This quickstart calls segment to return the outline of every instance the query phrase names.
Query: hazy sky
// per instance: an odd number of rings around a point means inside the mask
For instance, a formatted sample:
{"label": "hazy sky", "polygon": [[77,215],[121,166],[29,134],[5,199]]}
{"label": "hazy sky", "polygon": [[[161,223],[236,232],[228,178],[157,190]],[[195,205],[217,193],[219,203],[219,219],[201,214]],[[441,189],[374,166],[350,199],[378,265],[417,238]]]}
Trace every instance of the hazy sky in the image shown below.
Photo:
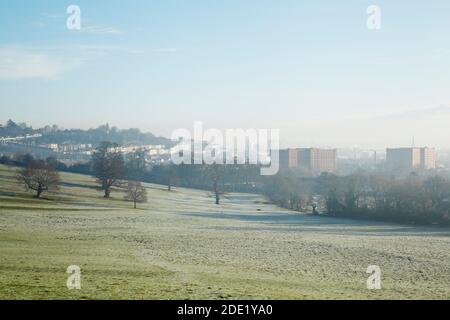
{"label": "hazy sky", "polygon": [[[182,127],[191,129],[195,120],[203,121],[205,128],[280,128],[283,146],[365,146],[376,147],[411,144],[412,136],[416,136],[416,143],[439,147],[450,146],[450,0],[372,1],[231,0],[223,1],[203,0],[125,1],[121,0],[71,1],[0,0],[0,120],[3,124],[9,118],[38,127],[45,124],[57,124],[64,127],[88,128],[107,122],[122,128],[135,127],[169,137],[174,129]],[[82,28],[79,32],[66,29],[66,7],[75,3],[81,8]],[[381,31],[367,30],[367,6],[377,4],[382,10]]]}

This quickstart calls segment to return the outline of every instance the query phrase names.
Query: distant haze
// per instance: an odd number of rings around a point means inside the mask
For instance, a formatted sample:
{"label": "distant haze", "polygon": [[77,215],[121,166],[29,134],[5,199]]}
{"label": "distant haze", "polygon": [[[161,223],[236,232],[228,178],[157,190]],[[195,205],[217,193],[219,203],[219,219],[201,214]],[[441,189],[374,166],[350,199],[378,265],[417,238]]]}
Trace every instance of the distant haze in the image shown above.
{"label": "distant haze", "polygon": [[416,1],[376,1],[382,10],[382,30],[369,32],[366,25],[368,1],[250,1],[157,1],[137,0],[127,5],[122,1],[75,1],[82,11],[82,31],[66,30],[66,4],[50,0],[34,1],[21,0],[2,5],[0,12],[0,122],[5,123],[9,118],[38,127],[52,123],[67,128],[91,128],[107,122],[121,128],[136,127],[168,138],[176,128],[192,129],[195,120],[203,121],[205,128],[279,128],[281,133],[281,146],[286,147],[306,146],[383,148],[393,146],[410,146],[414,136],[416,144],[442,148],[449,147],[450,127],[450,2],[446,0]]}

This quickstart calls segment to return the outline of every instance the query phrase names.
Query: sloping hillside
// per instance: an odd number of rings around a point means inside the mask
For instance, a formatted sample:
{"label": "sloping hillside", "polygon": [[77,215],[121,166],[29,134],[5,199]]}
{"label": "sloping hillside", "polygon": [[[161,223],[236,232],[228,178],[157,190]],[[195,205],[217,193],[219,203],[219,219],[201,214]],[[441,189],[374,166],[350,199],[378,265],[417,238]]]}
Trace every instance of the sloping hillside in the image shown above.
{"label": "sloping hillside", "polygon": [[[104,200],[90,177],[70,174],[62,174],[63,184],[58,194],[47,194],[45,200],[36,200],[14,181],[14,168],[0,166],[0,298],[55,299],[211,299],[235,298],[239,299],[270,298],[278,299],[417,298],[450,298],[450,230],[358,222],[295,214],[268,204],[259,196],[240,194],[229,194],[220,206],[214,205],[214,199],[205,191],[178,189],[169,193],[163,186],[147,185],[149,202],[134,211],[131,203],[123,201],[123,192],[114,189],[113,199]],[[368,265],[379,265],[382,270],[382,290],[370,291],[366,287]],[[68,290],[66,268],[71,265],[81,266],[81,290]]]}

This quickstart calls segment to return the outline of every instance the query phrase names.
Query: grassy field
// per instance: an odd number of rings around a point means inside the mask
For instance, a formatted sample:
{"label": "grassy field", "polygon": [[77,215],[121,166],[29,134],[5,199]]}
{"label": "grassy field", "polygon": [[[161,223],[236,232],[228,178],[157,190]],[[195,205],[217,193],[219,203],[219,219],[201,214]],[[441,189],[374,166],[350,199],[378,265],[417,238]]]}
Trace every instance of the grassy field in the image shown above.
{"label": "grassy field", "polygon": [[[450,229],[427,228],[317,217],[289,212],[265,203],[264,199],[256,195],[228,194],[220,206],[216,206],[206,191],[179,189],[168,193],[163,186],[147,185],[150,202],[133,211],[131,203],[122,201],[123,193],[117,190],[112,193],[113,199],[104,200],[91,177],[62,173],[63,186],[57,194],[45,194],[46,200],[37,200],[15,183],[13,177],[15,168],[0,167],[0,299],[352,299],[450,299]],[[382,289],[373,291],[366,288],[366,270],[369,265],[379,265],[382,270]],[[81,290],[68,290],[66,286],[68,265],[81,266]]]}

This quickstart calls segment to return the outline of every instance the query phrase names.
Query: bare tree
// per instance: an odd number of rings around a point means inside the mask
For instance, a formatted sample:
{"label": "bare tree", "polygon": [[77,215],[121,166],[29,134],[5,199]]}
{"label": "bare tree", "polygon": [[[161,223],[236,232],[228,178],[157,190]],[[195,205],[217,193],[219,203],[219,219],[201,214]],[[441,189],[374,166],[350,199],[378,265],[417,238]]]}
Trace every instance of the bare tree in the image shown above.
{"label": "bare tree", "polygon": [[125,172],[125,165],[123,157],[121,153],[114,151],[119,145],[107,142],[103,142],[98,148],[95,152],[93,156],[93,169],[94,175],[97,179],[98,183],[101,184],[101,188],[104,192],[104,198],[109,198],[110,196],[112,186],[120,185],[120,179],[124,178]]}
{"label": "bare tree", "polygon": [[367,182],[366,177],[360,172],[356,172],[348,176],[340,178],[342,180],[343,202],[345,206],[345,210],[350,214],[356,213],[360,208],[361,200],[362,200]]}
{"label": "bare tree", "polygon": [[220,186],[221,182],[223,182],[224,173],[223,166],[219,164],[213,163],[215,164],[207,165],[204,168],[205,172],[205,176],[207,179],[212,181],[212,191],[215,197],[215,204],[219,205],[220,203],[220,196],[224,193]]}
{"label": "bare tree", "polygon": [[436,208],[441,208],[446,199],[449,197],[450,191],[450,182],[443,177],[439,176],[433,176],[425,180],[424,185],[425,192],[428,197],[431,201],[432,206]]}
{"label": "bare tree", "polygon": [[60,181],[58,172],[53,168],[42,161],[35,161],[27,167],[18,171],[17,180],[25,186],[27,190],[31,190],[36,191],[35,198],[40,198],[43,192],[55,190],[58,190],[58,185]]}
{"label": "bare tree", "polygon": [[145,187],[139,182],[133,181],[131,181],[127,183],[126,191],[125,200],[129,201],[133,201],[134,205],[134,209],[138,208],[137,207],[137,203],[143,203],[147,202],[147,192]]}
{"label": "bare tree", "polygon": [[126,157],[126,179],[135,181],[143,179],[145,175],[147,170],[147,166],[145,158],[145,152],[143,149],[139,149],[132,153],[129,153]]}
{"label": "bare tree", "polygon": [[167,177],[167,183],[168,191],[170,191],[172,190],[172,186],[178,182],[178,178],[177,169],[176,165],[170,164],[165,169]]}
{"label": "bare tree", "polygon": [[318,178],[319,192],[324,198],[327,211],[327,215],[335,216],[339,214],[341,210],[342,206],[341,195],[341,181],[338,176],[331,173],[322,173]]}

